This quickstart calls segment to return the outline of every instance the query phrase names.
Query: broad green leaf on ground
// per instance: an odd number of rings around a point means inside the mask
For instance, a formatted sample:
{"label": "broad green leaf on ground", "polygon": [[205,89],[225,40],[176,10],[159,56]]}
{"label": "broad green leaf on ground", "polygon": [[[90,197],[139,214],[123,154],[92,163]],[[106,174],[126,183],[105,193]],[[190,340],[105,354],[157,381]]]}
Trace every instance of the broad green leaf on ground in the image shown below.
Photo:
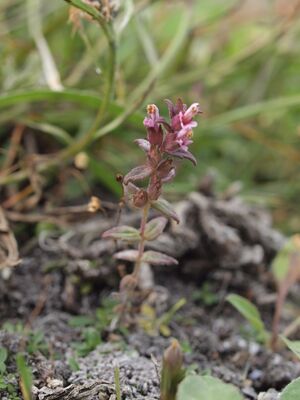
{"label": "broad green leaf on ground", "polygon": [[[300,340],[294,341],[292,341],[281,335],[282,336],[280,336],[283,341],[290,350],[300,359]],[[300,400],[300,397],[299,398]]]}
{"label": "broad green leaf on ground", "polygon": [[142,261],[150,264],[157,265],[177,265],[178,261],[172,257],[169,256],[162,253],[150,250],[144,253],[142,257]]}
{"label": "broad green leaf on ground", "polygon": [[237,388],[230,384],[223,383],[220,379],[209,376],[188,376],[180,383],[179,387],[176,400],[243,400],[242,396],[239,392]]}
{"label": "broad green leaf on ground", "polygon": [[162,198],[152,202],[151,205],[151,206],[165,216],[169,218],[174,219],[178,224],[179,222],[179,218],[172,206],[168,201]]}
{"label": "broad green leaf on ground", "polygon": [[108,238],[130,242],[136,242],[140,240],[140,234],[138,230],[130,226],[127,226],[123,225],[125,226],[120,226],[114,227],[104,232],[102,235],[103,238]]}
{"label": "broad green leaf on ground", "polygon": [[145,239],[149,241],[154,240],[163,232],[168,221],[166,218],[162,217],[158,217],[151,220],[146,224],[144,233]]}
{"label": "broad green leaf on ground", "polygon": [[280,399],[281,400],[299,400],[300,398],[300,378],[298,378],[294,380],[289,384],[285,387],[281,394]]}
{"label": "broad green leaf on ground", "polygon": [[251,303],[250,301],[243,297],[235,294],[227,295],[227,301],[231,303],[246,319],[251,325],[254,330],[265,338],[267,335],[264,324],[262,320],[259,312],[256,306]]}

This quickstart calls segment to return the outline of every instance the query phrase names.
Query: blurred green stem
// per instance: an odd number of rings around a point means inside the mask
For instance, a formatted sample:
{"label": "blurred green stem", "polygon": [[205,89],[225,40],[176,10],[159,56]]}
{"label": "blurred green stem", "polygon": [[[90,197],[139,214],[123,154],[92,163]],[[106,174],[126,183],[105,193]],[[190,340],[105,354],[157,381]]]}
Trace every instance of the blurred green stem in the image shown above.
{"label": "blurred green stem", "polygon": [[73,156],[90,144],[94,139],[95,133],[105,114],[108,108],[110,100],[112,99],[114,90],[114,85],[116,66],[116,42],[114,30],[111,22],[106,21],[97,9],[84,3],[80,0],[64,0],[72,6],[77,8],[85,12],[98,22],[104,33],[108,42],[109,49],[106,87],[104,93],[104,97],[100,107],[93,123],[89,130],[83,135],[81,139],[75,142],[60,153],[58,158],[62,161],[67,159]]}
{"label": "blurred green stem", "polygon": [[96,132],[95,137],[99,138],[115,129],[125,121],[127,117],[135,111],[146,98],[151,90],[155,82],[168,68],[172,64],[185,42],[190,29],[190,18],[191,14],[190,10],[183,9],[180,23],[176,34],[167,50],[157,63],[155,67],[151,68],[150,72],[133,92],[128,100],[129,105],[125,111],[118,117]]}

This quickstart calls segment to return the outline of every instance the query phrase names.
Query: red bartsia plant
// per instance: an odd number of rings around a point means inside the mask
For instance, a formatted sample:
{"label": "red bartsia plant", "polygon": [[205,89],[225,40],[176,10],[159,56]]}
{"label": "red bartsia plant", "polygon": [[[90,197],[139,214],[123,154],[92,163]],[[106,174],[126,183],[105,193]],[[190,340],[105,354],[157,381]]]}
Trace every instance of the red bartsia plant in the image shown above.
{"label": "red bartsia plant", "polygon": [[[199,103],[193,103],[189,108],[179,99],[174,105],[170,100],[166,100],[169,111],[169,123],[160,115],[158,107],[153,104],[147,106],[147,115],[144,120],[144,125],[147,131],[147,138],[134,141],[145,153],[146,158],[145,163],[134,168],[122,179],[124,198],[127,205],[142,210],[141,224],[139,229],[129,226],[117,226],[103,233],[103,238],[111,238],[117,240],[122,240],[129,243],[138,243],[138,248],[118,252],[113,256],[117,259],[135,262],[132,274],[125,276],[121,282],[120,289],[129,290],[138,286],[141,263],[148,263],[154,265],[167,265],[178,264],[175,259],[162,253],[154,251],[144,251],[146,241],[155,240],[163,231],[167,223],[167,217],[179,222],[177,215],[170,204],[161,197],[162,188],[164,184],[171,181],[176,176],[176,169],[173,158],[186,158],[196,165],[196,159],[189,150],[189,146],[192,142],[193,130],[198,124],[193,119],[200,111]],[[153,208],[163,215],[155,218],[147,222],[150,208]],[[143,182],[144,186],[138,186],[136,182]]]}

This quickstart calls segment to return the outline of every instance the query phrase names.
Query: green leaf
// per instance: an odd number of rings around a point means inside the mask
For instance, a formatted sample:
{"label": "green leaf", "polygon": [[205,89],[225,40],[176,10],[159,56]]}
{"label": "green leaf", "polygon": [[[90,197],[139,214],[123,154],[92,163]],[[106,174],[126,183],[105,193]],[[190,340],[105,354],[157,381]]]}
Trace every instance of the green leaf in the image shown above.
{"label": "green leaf", "polygon": [[31,400],[32,398],[31,390],[32,384],[32,374],[30,369],[26,364],[25,359],[23,354],[19,353],[18,353],[16,357],[16,361],[21,383],[20,384],[23,397],[24,400]]}
{"label": "green leaf", "polygon": [[165,216],[169,218],[174,219],[178,224],[179,222],[179,218],[178,216],[172,207],[170,203],[166,200],[162,198],[158,199],[158,200],[151,202],[151,206],[155,209],[161,213]]}
{"label": "green leaf", "polygon": [[300,359],[300,341],[292,341],[288,339],[282,335],[280,337],[289,349]]}
{"label": "green leaf", "polygon": [[[59,92],[53,91],[49,89],[35,89],[23,91],[11,92],[0,95],[0,108],[22,104],[39,103],[43,101],[47,101],[55,103],[56,107],[58,102],[68,101],[77,103],[83,107],[90,107],[98,109],[102,101],[96,93],[81,90],[69,89],[65,89]],[[139,113],[136,112],[128,116],[128,122],[139,128],[143,116]],[[109,110],[112,116],[117,117],[124,111],[125,108],[115,103],[110,103]]]}
{"label": "green leaf", "polygon": [[148,222],[145,227],[145,231],[144,233],[145,239],[149,241],[154,240],[163,232],[168,221],[165,217],[157,217]]}
{"label": "green leaf", "polygon": [[38,122],[27,119],[20,119],[20,122],[28,127],[35,129],[48,134],[52,136],[57,139],[57,140],[63,144],[71,144],[73,141],[72,137],[63,129],[57,126],[44,122]]}
{"label": "green leaf", "polygon": [[150,264],[157,265],[177,265],[178,261],[172,257],[169,256],[162,253],[150,250],[145,252],[142,257],[142,261]]}
{"label": "green leaf", "polygon": [[140,234],[138,230],[132,227],[123,225],[124,226],[118,226],[110,229],[104,232],[102,235],[103,238],[109,238],[117,240],[121,240],[129,242],[136,242],[140,240]]}
{"label": "green leaf", "polygon": [[241,296],[235,294],[231,294],[226,298],[246,319],[251,325],[254,330],[261,336],[264,341],[268,335],[265,329],[265,327],[257,307],[245,298]]}
{"label": "green leaf", "polygon": [[290,258],[293,252],[296,251],[296,247],[294,243],[293,238],[290,238],[285,244],[279,252],[275,258],[272,263],[272,270],[274,275],[277,282],[282,282],[286,277],[288,273],[290,265]]}
{"label": "green leaf", "polygon": [[230,384],[225,384],[219,379],[209,376],[187,376],[179,385],[176,400],[239,400],[243,400],[242,396],[239,392],[237,388]]}
{"label": "green leaf", "polygon": [[0,347],[0,363],[4,363],[6,361],[8,354],[8,352],[6,348],[2,347]]}
{"label": "green leaf", "polygon": [[79,315],[71,318],[68,323],[71,327],[84,327],[92,325],[95,321],[93,317],[83,315]]}
{"label": "green leaf", "polygon": [[299,400],[300,398],[300,378],[298,378],[294,380],[285,387],[280,396],[280,400]]}

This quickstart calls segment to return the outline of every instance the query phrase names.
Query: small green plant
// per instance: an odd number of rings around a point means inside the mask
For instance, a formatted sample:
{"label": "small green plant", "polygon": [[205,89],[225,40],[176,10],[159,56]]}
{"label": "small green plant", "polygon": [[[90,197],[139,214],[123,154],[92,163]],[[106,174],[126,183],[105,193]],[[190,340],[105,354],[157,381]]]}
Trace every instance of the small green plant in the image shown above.
{"label": "small green plant", "polygon": [[[192,129],[198,125],[193,119],[200,112],[199,103],[194,103],[189,108],[179,99],[175,105],[167,99],[170,121],[166,121],[160,114],[157,106],[153,104],[147,106],[147,115],[143,122],[147,132],[147,139],[136,139],[137,145],[144,151],[146,160],[143,164],[136,167],[120,179],[123,189],[125,203],[130,206],[141,210],[142,215],[139,229],[123,225],[112,228],[103,233],[102,237],[108,239],[121,240],[129,244],[137,243],[137,249],[131,249],[120,251],[115,254],[116,259],[134,262],[134,267],[132,273],[123,277],[120,284],[121,311],[132,309],[131,303],[134,297],[134,291],[139,288],[141,278],[141,263],[148,263],[154,265],[167,265],[178,264],[175,259],[165,254],[151,250],[145,251],[145,242],[155,240],[160,236],[167,224],[167,218],[173,219],[178,222],[178,217],[168,202],[161,198],[162,187],[175,177],[176,171],[175,158],[185,158],[196,164],[195,158],[189,151],[189,146],[192,142]],[[163,215],[148,221],[149,212],[151,208],[156,210]],[[137,187],[137,182],[147,181],[146,185]]]}
{"label": "small green plant", "polygon": [[171,336],[171,331],[169,325],[178,310],[182,308],[186,304],[186,300],[183,298],[177,302],[167,311],[160,316],[157,316],[155,309],[146,303],[142,305],[140,310],[140,314],[138,318],[138,325],[145,331],[150,335],[155,336],[159,334],[159,333],[166,337]]}
{"label": "small green plant", "polygon": [[0,399],[2,394],[9,395],[9,399],[12,400],[19,400],[19,396],[17,392],[16,385],[17,380],[15,375],[10,373],[7,373],[7,366],[6,364],[8,356],[8,352],[6,348],[0,347]]}
{"label": "small green plant", "polygon": [[194,291],[192,295],[192,299],[196,302],[200,302],[207,306],[212,306],[218,303],[218,298],[217,294],[213,291],[211,286],[209,282],[205,282],[200,289]]}
{"label": "small green plant", "polygon": [[[97,309],[95,315],[91,316],[82,315],[76,316],[70,319],[69,325],[81,329],[81,334],[82,338],[81,342],[74,343],[73,346],[76,351],[77,356],[86,356],[90,352],[96,348],[102,341],[102,335],[105,330],[109,327],[114,317],[114,310],[116,306],[116,301],[111,299],[104,299],[102,302],[102,306]],[[75,363],[72,363],[74,368],[76,368]]]}
{"label": "small green plant", "polygon": [[74,343],[73,346],[76,351],[76,352],[79,357],[83,357],[85,356],[95,349],[102,341],[100,332],[95,328],[93,327],[88,327],[86,328],[85,328],[82,334],[82,341],[77,343]]}
{"label": "small green plant", "polygon": [[20,397],[18,393],[17,386],[17,380],[15,375],[13,374],[3,374],[5,375],[0,375],[0,396],[5,395],[6,397],[8,396],[9,400],[20,400]]}
{"label": "small green plant", "polygon": [[7,322],[2,325],[1,329],[7,332],[12,333],[19,333],[24,339],[26,346],[26,350],[29,354],[33,354],[37,352],[41,352],[43,354],[47,356],[49,352],[49,348],[47,343],[45,340],[43,332],[36,330],[31,330],[20,322],[14,324]]}
{"label": "small green plant", "polygon": [[[247,319],[256,334],[257,340],[269,346],[274,350],[275,350],[277,346],[279,325],[284,303],[290,289],[293,284],[300,279],[300,235],[293,235],[286,243],[273,261],[272,266],[273,275],[274,275],[277,286],[277,296],[272,326],[272,331],[270,334],[266,329],[263,321],[257,307],[248,300],[238,295],[234,294],[227,296],[227,300]],[[292,342],[282,336],[282,338],[289,348],[296,346],[291,346]],[[298,323],[297,326],[299,325],[300,319]]]}
{"label": "small green plant", "polygon": [[263,321],[257,307],[244,297],[235,294],[227,295],[227,301],[235,307],[246,319],[250,324],[255,334],[256,339],[261,342],[267,345],[269,341],[270,334],[266,329]]}

